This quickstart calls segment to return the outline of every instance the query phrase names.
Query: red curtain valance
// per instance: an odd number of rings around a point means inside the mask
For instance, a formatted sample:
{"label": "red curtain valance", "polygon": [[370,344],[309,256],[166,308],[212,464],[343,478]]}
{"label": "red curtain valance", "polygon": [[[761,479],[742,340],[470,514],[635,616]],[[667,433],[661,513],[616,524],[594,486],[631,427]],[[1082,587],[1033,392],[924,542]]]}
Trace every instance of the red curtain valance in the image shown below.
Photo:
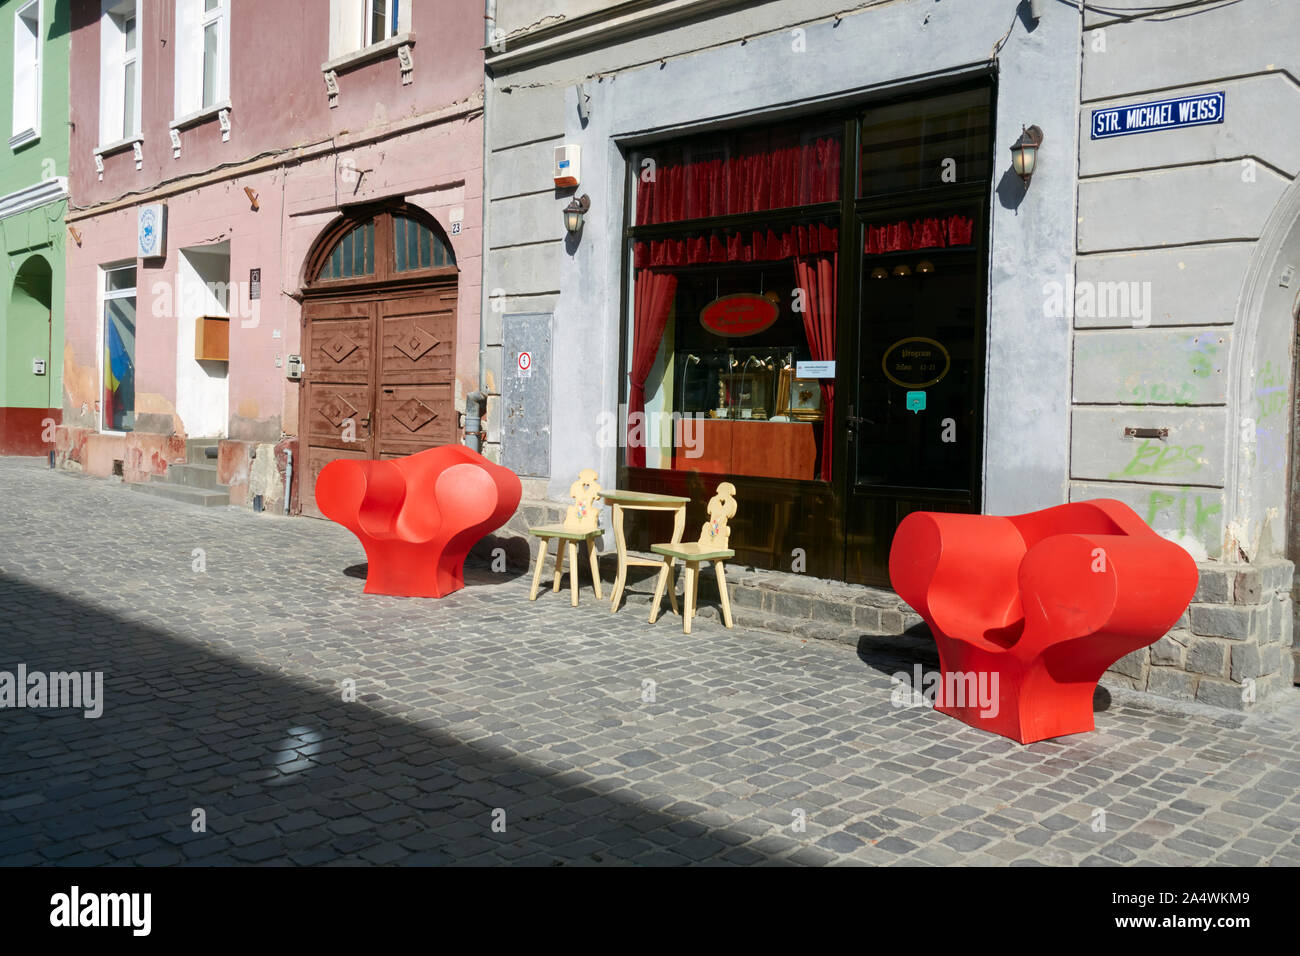
{"label": "red curtain valance", "polygon": [[[637,185],[635,224],[643,225],[791,207],[838,200],[840,195],[840,137],[826,136],[800,143],[796,134],[762,131],[732,139],[728,155],[690,161],[660,162],[646,168],[644,159],[655,160],[654,151],[646,151]],[[720,144],[718,153],[727,148]]]}
{"label": "red curtain valance", "polygon": [[838,248],[838,226],[822,223],[796,225],[783,230],[763,229],[725,234],[715,233],[704,235],[656,240],[642,240],[634,243],[633,260],[635,268],[668,267],[712,263],[770,261],[835,252]]}
{"label": "red curtain valance", "polygon": [[868,255],[892,252],[966,245],[971,243],[974,223],[971,218],[957,215],[944,218],[927,218],[882,225],[867,225],[864,253]]}

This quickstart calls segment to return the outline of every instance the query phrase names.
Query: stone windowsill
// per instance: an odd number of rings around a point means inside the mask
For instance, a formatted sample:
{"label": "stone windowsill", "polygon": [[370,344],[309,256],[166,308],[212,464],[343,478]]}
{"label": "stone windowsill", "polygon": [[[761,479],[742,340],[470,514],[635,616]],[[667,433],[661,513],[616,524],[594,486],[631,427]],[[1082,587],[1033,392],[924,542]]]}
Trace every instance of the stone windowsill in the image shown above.
{"label": "stone windowsill", "polygon": [[342,72],[373,60],[396,54],[397,49],[404,45],[414,45],[416,41],[415,32],[404,32],[386,40],[337,57],[321,64],[321,73]]}
{"label": "stone windowsill", "polygon": [[94,154],[104,156],[123,151],[129,149],[138,143],[142,145],[144,138],[141,134],[130,137],[98,146],[94,149]]}
{"label": "stone windowsill", "polygon": [[40,140],[40,132],[34,128],[29,128],[18,133],[11,137],[8,142],[11,150],[17,150]]}
{"label": "stone windowsill", "polygon": [[231,110],[231,103],[227,100],[174,119],[169,124],[169,128],[179,130],[198,125],[204,122],[216,119],[222,110]]}

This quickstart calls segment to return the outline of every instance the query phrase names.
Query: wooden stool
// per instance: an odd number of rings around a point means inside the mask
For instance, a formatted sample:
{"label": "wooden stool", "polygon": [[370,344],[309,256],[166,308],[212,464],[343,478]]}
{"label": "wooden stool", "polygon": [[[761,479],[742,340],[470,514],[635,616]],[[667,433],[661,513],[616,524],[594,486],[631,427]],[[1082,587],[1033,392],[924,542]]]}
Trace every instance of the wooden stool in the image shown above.
{"label": "wooden stool", "polygon": [[650,547],[653,552],[664,556],[649,617],[650,623],[654,623],[658,615],[665,586],[673,595],[672,570],[674,558],[682,560],[685,566],[684,588],[683,627],[686,634],[691,633],[691,621],[695,612],[698,588],[699,567],[700,563],[712,563],[716,574],[724,625],[730,629],[733,625],[724,571],[724,561],[734,557],[735,553],[729,546],[730,530],[726,522],[736,514],[735,488],[730,482],[722,482],[708,505],[709,520],[703,524],[699,540],[693,543],[675,543],[655,544]]}
{"label": "wooden stool", "polygon": [[575,502],[568,509],[563,524],[529,527],[529,533],[541,539],[529,600],[536,600],[551,537],[558,539],[552,592],[558,592],[564,570],[564,557],[567,550],[572,607],[578,606],[578,542],[586,541],[594,592],[598,600],[603,598],[594,541],[602,534],[599,524],[600,507],[594,503],[599,496],[600,488],[595,470],[585,469],[571,486],[570,493]]}

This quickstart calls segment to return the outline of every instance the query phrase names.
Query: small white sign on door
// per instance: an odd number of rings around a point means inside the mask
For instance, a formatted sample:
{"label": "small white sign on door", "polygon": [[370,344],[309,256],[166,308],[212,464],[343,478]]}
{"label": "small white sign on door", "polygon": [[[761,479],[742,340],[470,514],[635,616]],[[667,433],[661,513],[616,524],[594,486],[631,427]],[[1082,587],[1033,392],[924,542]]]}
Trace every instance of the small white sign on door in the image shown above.
{"label": "small white sign on door", "polygon": [[518,372],[521,377],[527,377],[532,375],[532,357],[530,352],[524,351],[519,351],[517,359],[517,364]]}
{"label": "small white sign on door", "polygon": [[836,378],[836,361],[797,361],[796,366],[796,378]]}

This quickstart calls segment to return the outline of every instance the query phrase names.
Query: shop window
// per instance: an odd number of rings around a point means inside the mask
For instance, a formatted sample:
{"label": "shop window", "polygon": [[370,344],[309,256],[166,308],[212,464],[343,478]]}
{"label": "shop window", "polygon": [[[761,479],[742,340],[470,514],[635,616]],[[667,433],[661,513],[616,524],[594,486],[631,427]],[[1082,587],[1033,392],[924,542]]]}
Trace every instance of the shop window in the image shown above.
{"label": "shop window", "polygon": [[[633,295],[628,357],[627,462],[629,466],[800,480],[830,480],[834,378],[799,378],[799,362],[834,360],[842,123],[803,124],[793,123],[702,137],[644,149],[631,156],[636,192],[634,226],[654,228],[632,241]],[[758,214],[775,212],[770,222]]]}
{"label": "shop window", "polygon": [[229,99],[229,0],[176,0],[176,52],[175,115],[177,119],[217,107]]}
{"label": "shop window", "polygon": [[454,255],[442,240],[428,227],[412,219],[401,216],[393,216],[395,262],[395,270],[399,272],[455,265]]}
{"label": "shop window", "polygon": [[358,226],[347,233],[339,240],[330,252],[317,278],[323,280],[352,278],[373,275],[376,269],[375,258],[375,223],[371,221]]}
{"label": "shop window", "polygon": [[139,136],[140,127],[140,61],[138,37],[139,0],[102,0],[100,79],[100,146]]}
{"label": "shop window", "polygon": [[815,222],[785,227],[703,231],[679,237],[633,243],[634,285],[628,408],[627,462],[631,466],[802,480],[829,480],[834,381],[799,376],[799,362],[833,359],[839,230],[831,223]]}
{"label": "shop window", "polygon": [[411,31],[410,0],[331,0],[330,59],[348,55]]}
{"label": "shop window", "polygon": [[840,197],[841,129],[837,124],[810,129],[784,125],[760,130],[692,140],[642,151],[634,156],[636,199],[635,226],[715,217],[836,202]]}
{"label": "shop window", "polygon": [[953,184],[987,183],[991,173],[989,150],[991,114],[988,87],[979,88],[871,108],[861,121],[861,154],[859,196],[868,197]]}
{"label": "shop window", "polygon": [[101,421],[104,430],[132,432],[135,422],[136,280],[135,265],[104,268],[103,301],[103,396],[101,408]]}
{"label": "shop window", "polygon": [[33,0],[16,11],[14,23],[14,45],[13,58],[14,68],[12,130],[10,145],[13,149],[34,141],[39,137],[39,122],[41,95],[41,0]]}

